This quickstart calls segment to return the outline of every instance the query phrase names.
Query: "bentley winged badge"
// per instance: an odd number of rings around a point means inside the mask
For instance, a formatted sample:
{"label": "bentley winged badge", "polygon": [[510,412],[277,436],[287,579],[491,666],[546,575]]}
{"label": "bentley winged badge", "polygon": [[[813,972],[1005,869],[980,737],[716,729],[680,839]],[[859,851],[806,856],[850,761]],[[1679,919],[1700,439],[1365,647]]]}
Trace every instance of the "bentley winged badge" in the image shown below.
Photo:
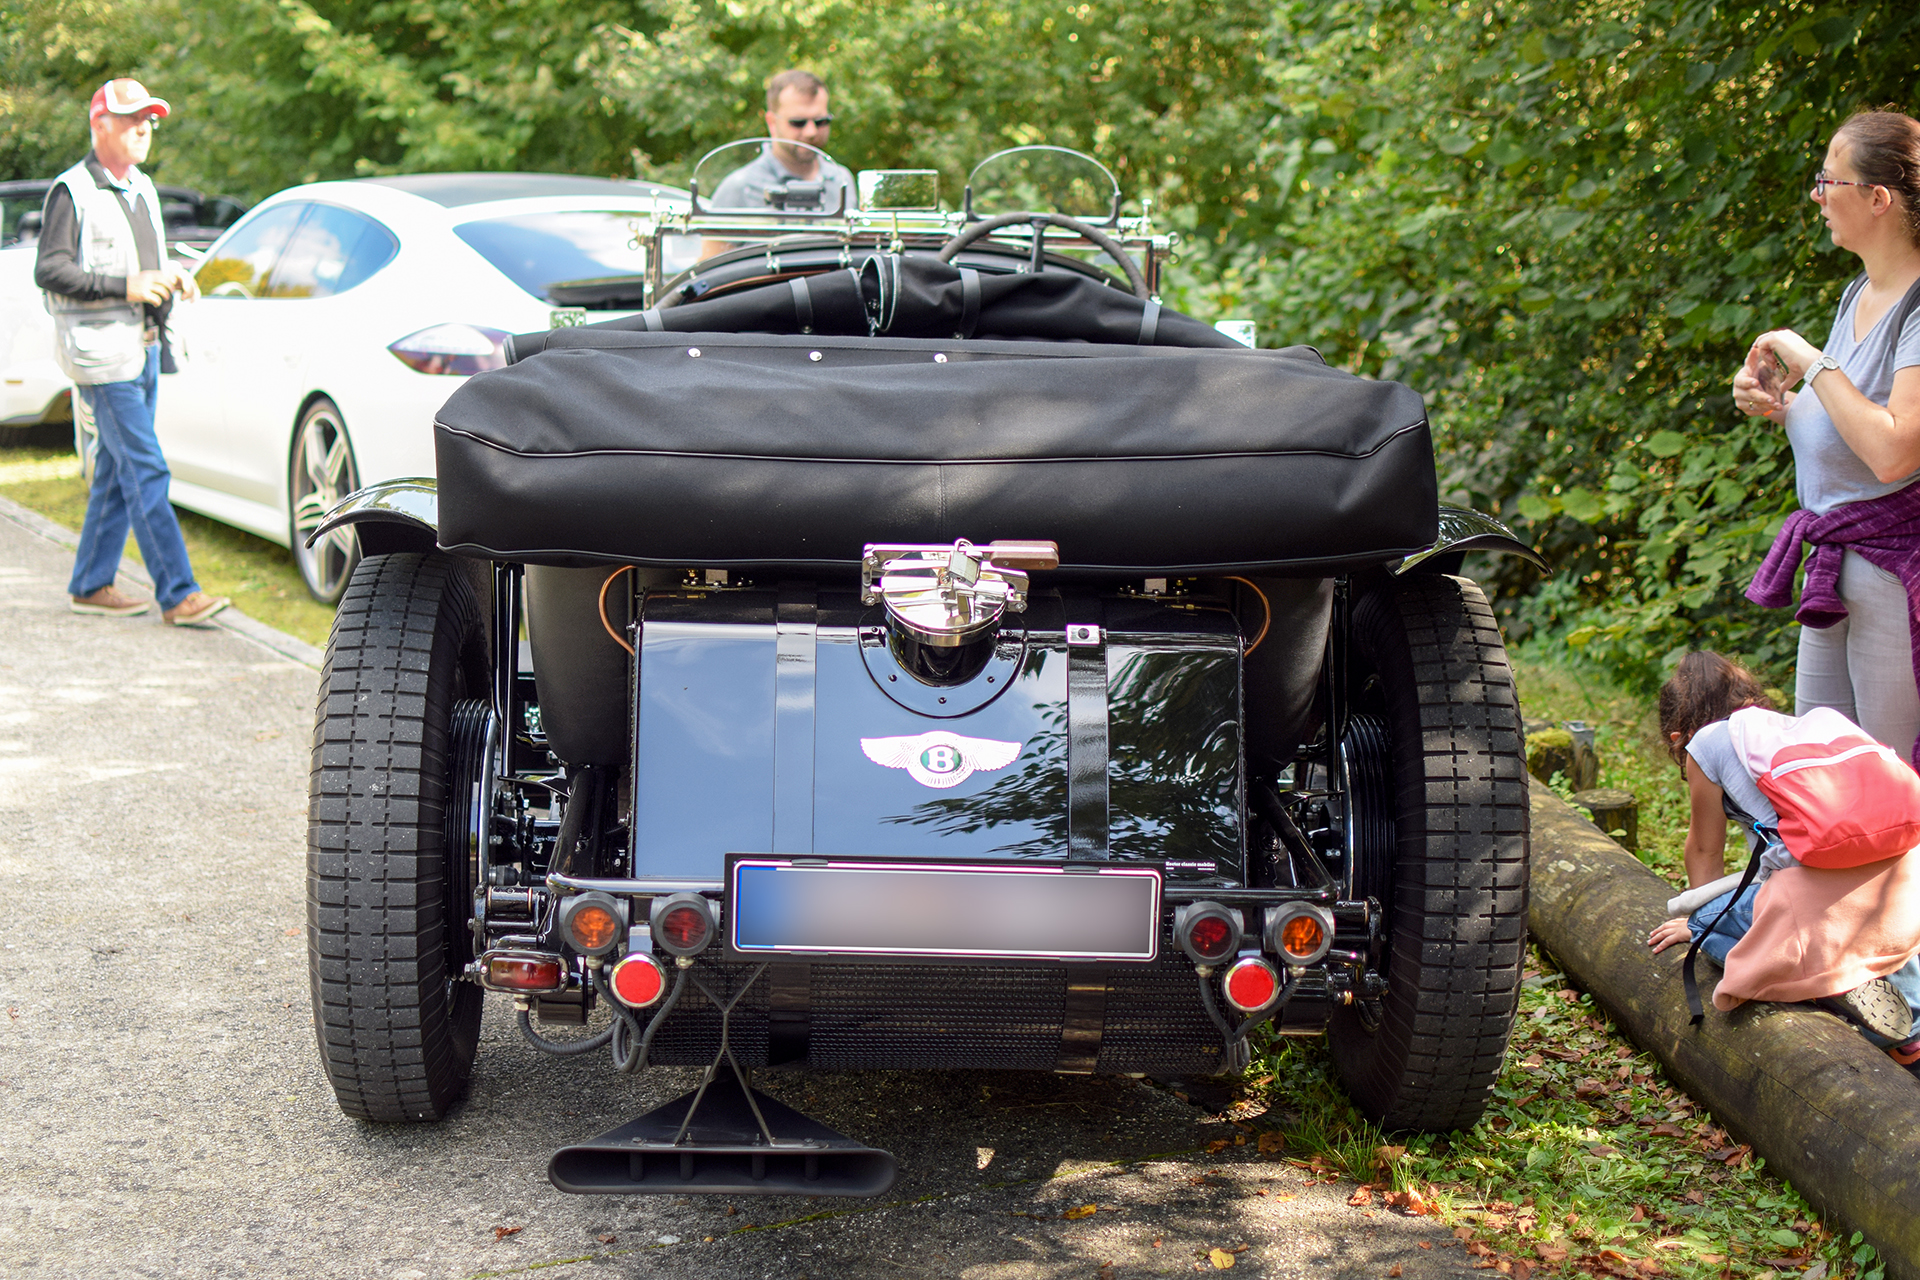
{"label": "bentley winged badge", "polygon": [[889,768],[905,769],[914,780],[930,788],[947,789],[956,786],[977,771],[995,771],[1012,763],[1020,753],[1022,743],[968,737],[937,729],[920,735],[860,739],[863,752],[874,762]]}

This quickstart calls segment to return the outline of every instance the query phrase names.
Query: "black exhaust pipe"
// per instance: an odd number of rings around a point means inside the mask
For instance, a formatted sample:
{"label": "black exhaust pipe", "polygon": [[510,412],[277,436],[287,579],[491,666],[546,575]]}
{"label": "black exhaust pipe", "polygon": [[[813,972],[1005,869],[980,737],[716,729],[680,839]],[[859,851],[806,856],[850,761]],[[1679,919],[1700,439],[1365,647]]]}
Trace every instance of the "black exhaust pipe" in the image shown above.
{"label": "black exhaust pipe", "polygon": [[[734,1078],[716,1076],[704,1090],[687,1093],[599,1137],[558,1150],[549,1163],[549,1179],[559,1191],[576,1194],[648,1195],[662,1194],[879,1196],[891,1188],[898,1173],[893,1154],[863,1146]],[[688,1124],[688,1111],[698,1097],[697,1121]]]}

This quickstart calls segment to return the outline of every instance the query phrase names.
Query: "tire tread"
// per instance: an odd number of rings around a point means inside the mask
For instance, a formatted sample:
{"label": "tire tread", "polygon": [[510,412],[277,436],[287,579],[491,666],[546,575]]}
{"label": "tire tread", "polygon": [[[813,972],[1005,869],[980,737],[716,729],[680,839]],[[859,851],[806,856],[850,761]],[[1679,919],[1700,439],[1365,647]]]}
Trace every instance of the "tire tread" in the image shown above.
{"label": "tire tread", "polygon": [[311,760],[308,859],[308,939],[314,1027],[323,1064],[343,1112],[358,1118],[391,1123],[441,1119],[465,1093],[476,1046],[481,993],[467,983],[448,983],[446,890],[447,718],[463,674],[470,680],[474,646],[482,645],[480,605],[461,567],[442,555],[371,556],[359,564],[339,605],[321,679]]}
{"label": "tire tread", "polygon": [[1397,847],[1388,979],[1379,1028],[1371,1033],[1344,1010],[1330,1023],[1333,1056],[1359,1106],[1385,1129],[1442,1132],[1470,1127],[1483,1114],[1503,1063],[1517,1003],[1525,947],[1530,816],[1518,702],[1497,623],[1480,589],[1468,579],[1429,574],[1394,580],[1362,598],[1353,630],[1386,686],[1396,799]]}

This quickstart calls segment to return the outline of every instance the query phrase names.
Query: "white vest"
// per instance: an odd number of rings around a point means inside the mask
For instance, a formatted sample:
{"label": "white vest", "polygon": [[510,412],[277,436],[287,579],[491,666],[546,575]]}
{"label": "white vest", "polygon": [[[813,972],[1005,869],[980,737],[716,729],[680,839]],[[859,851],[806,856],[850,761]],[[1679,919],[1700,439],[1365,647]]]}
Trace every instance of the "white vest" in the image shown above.
{"label": "white vest", "polygon": [[[80,386],[134,380],[145,370],[145,306],[122,298],[84,301],[49,291],[44,296],[56,329],[55,356],[62,370]],[[98,186],[84,160],[63,173],[56,181],[70,192],[76,217],[80,267],[89,272],[131,277],[140,270],[138,250],[128,212],[118,191]],[[132,203],[144,197],[161,253],[160,268],[167,267],[166,242],[157,192],[147,176],[135,168],[129,170]]]}

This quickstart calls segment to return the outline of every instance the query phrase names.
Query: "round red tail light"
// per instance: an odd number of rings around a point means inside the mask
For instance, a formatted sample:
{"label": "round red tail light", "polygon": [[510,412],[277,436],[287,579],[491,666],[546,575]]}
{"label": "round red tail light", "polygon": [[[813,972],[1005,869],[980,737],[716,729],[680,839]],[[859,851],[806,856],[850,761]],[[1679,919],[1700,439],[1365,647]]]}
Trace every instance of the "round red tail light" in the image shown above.
{"label": "round red tail light", "polygon": [[1224,980],[1225,995],[1229,1003],[1240,1012],[1253,1013],[1270,1005],[1282,989],[1279,976],[1273,965],[1258,957],[1247,957],[1238,961],[1228,970]]}
{"label": "round red tail light", "polygon": [[651,916],[651,932],[655,945],[675,956],[692,956],[706,949],[712,941],[715,930],[715,916],[713,906],[702,896],[695,893],[678,893],[654,900]]}
{"label": "round red tail light", "polygon": [[1214,902],[1198,902],[1181,907],[1175,915],[1175,937],[1182,949],[1196,965],[1209,966],[1223,963],[1238,950],[1242,931],[1238,913]]}
{"label": "round red tail light", "polygon": [[666,976],[660,965],[650,954],[636,952],[626,956],[612,969],[610,981],[615,995],[625,1004],[634,1008],[646,1008],[660,999],[666,988]]}

